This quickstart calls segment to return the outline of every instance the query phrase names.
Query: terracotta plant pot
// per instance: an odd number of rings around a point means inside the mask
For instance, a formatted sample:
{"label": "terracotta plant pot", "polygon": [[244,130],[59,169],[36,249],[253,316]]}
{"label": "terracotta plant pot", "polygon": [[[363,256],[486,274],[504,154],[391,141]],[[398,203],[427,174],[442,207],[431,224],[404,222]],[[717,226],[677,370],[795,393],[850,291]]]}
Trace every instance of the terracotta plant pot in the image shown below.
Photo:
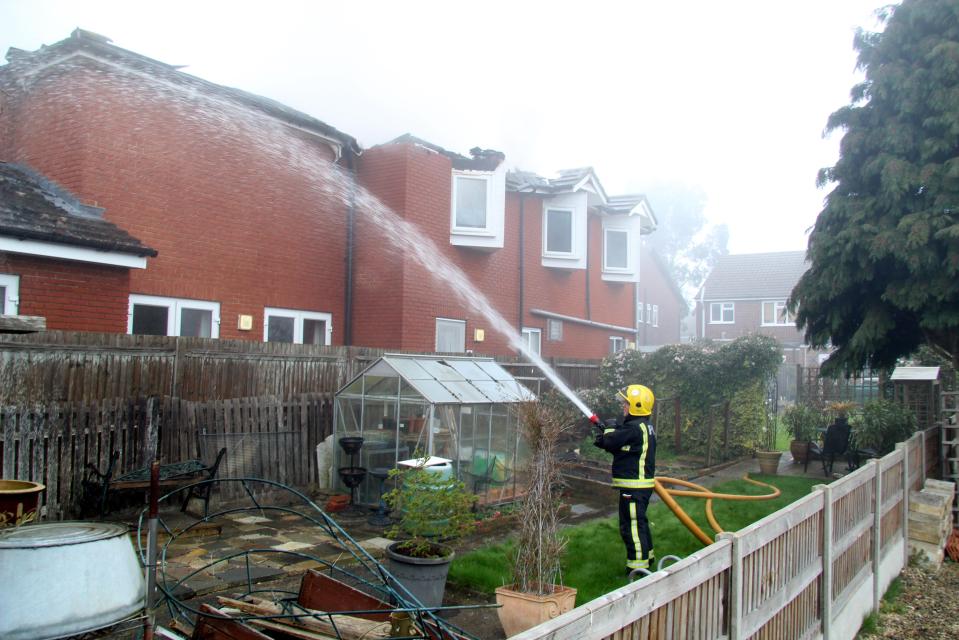
{"label": "terracotta plant pot", "polygon": [[0,480],[0,528],[7,526],[18,526],[38,521],[39,517],[40,500],[41,492],[45,489],[45,485],[29,481],[11,480]]}
{"label": "terracotta plant pot", "polygon": [[794,463],[803,464],[806,462],[807,451],[808,449],[808,444],[806,441],[796,440],[792,440],[790,444],[790,450]]}
{"label": "terracotta plant pot", "polygon": [[558,616],[572,609],[575,605],[576,589],[552,584],[552,594],[540,595],[518,592],[506,586],[495,589],[497,604],[501,605],[497,613],[506,635],[510,637]]}
{"label": "terracotta plant pot", "polygon": [[758,451],[756,454],[759,464],[761,473],[769,475],[776,475],[778,470],[778,466],[782,455],[782,451]]}

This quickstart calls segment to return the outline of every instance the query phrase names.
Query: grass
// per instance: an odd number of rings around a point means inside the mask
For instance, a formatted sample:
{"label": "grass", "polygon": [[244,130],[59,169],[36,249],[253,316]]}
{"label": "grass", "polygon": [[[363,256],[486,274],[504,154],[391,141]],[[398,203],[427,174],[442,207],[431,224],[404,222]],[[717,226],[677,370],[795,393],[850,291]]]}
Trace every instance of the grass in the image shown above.
{"label": "grass", "polygon": [[901,578],[896,577],[890,584],[880,603],[880,614],[872,612],[864,619],[862,624],[856,637],[859,638],[877,635],[880,631],[880,615],[895,613],[903,613],[906,607],[898,601],[903,589]]}
{"label": "grass", "polygon": [[[624,545],[619,535],[617,518],[607,518],[564,529],[567,545],[562,564],[564,584],[577,588],[577,606],[626,584]],[[755,475],[755,479],[773,484],[783,492],[778,499],[752,502],[714,501],[714,513],[719,523],[729,531],[738,530],[808,494],[822,480],[793,477]],[[487,546],[457,557],[451,566],[449,581],[478,591],[490,593],[509,581],[508,558],[514,542],[508,541],[501,544]],[[667,555],[687,556],[702,548],[702,544],[679,521],[665,505],[658,501],[646,512],[651,524],[656,556],[661,558]],[[703,499],[677,498],[682,507],[708,535],[712,533],[706,522]],[[721,483],[712,489],[716,492],[749,495],[760,495],[769,491],[740,480]]]}

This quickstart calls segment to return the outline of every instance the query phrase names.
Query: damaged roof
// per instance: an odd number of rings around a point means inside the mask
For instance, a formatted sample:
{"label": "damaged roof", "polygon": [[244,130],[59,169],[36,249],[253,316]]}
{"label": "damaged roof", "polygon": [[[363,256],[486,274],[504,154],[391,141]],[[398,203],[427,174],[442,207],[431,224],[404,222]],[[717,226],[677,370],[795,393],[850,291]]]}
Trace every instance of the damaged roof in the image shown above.
{"label": "damaged roof", "polygon": [[0,236],[23,240],[31,240],[89,248],[97,250],[129,254],[142,257],[153,257],[158,254],[156,250],[146,246],[139,240],[102,217],[103,209],[83,204],[70,192],[25,166],[0,162]]}
{"label": "damaged roof", "polygon": [[354,138],[319,120],[274,100],[238,89],[216,84],[181,71],[182,67],[161,62],[117,46],[107,37],[78,28],[73,31],[70,37],[51,45],[45,45],[36,51],[30,52],[12,47],[8,49],[6,56],[8,64],[0,67],[0,83],[4,75],[27,74],[37,67],[60,63],[71,54],[85,52],[95,57],[120,64],[128,68],[189,87],[230,98],[246,106],[254,108],[285,121],[315,132],[355,154],[360,152],[359,144]]}
{"label": "damaged roof", "polygon": [[452,161],[453,169],[460,170],[487,171],[494,171],[505,159],[505,154],[499,151],[475,147],[470,150],[471,158],[451,151],[410,134],[406,133],[386,143],[387,144],[411,144],[425,148],[447,157]]}

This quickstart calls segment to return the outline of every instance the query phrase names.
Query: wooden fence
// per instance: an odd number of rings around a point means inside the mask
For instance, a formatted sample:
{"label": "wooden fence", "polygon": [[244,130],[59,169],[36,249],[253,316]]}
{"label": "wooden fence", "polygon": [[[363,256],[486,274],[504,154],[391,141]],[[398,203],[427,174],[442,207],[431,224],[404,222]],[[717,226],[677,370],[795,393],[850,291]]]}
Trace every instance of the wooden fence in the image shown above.
{"label": "wooden fence", "polygon": [[796,364],[796,402],[822,408],[832,402],[847,401],[854,402],[861,405],[869,400],[882,397],[885,380],[879,373],[871,373],[867,371],[860,375],[851,377],[827,378],[820,377],[820,369],[816,367],[805,367]]}
{"label": "wooden fence", "polygon": [[939,430],[935,428],[917,434],[882,459],[874,460],[840,480],[818,487],[813,493],[738,532],[722,534],[716,543],[646,578],[605,595],[517,636],[512,640],[533,640],[657,638],[661,640],[765,639],[785,640],[813,638],[853,639],[865,615],[878,609],[880,597],[907,561],[908,492],[922,487],[927,473],[938,468],[938,457],[928,453],[938,450]]}
{"label": "wooden fence", "polygon": [[[134,398],[142,396],[170,396],[192,401],[204,401],[243,397],[272,396],[290,398],[301,394],[334,392],[387,350],[356,347],[335,347],[158,336],[144,336],[53,331],[21,335],[3,335],[0,341],[0,405],[58,402],[93,402],[105,398]],[[599,361],[565,359],[548,361],[573,389],[595,386],[599,371]],[[549,385],[537,368],[519,358],[498,356],[497,360],[534,390],[545,390]]]}
{"label": "wooden fence", "polygon": [[[262,397],[200,403],[174,398],[101,401],[93,403],[51,403],[29,407],[5,407],[0,413],[0,477],[38,482],[47,485],[43,500],[48,520],[75,516],[87,462],[105,471],[112,451],[120,453],[116,475],[146,467],[157,452],[162,463],[198,458],[211,462],[221,447],[228,448],[219,473],[223,477],[259,477],[303,489],[317,485],[315,446],[332,432],[332,394],[304,394],[288,399]],[[221,487],[221,499],[237,498],[240,486]]]}

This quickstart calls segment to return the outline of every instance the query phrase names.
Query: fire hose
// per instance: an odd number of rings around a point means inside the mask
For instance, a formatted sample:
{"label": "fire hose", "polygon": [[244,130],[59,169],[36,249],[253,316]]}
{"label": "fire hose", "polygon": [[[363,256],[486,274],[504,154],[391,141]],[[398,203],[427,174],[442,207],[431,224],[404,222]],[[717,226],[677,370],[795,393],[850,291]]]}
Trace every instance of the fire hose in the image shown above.
{"label": "fire hose", "polygon": [[[781,491],[773,485],[750,479],[746,473],[742,478],[747,482],[772,489],[772,493],[754,496],[713,492],[700,485],[688,481],[666,477],[656,477],[654,487],[656,493],[677,517],[704,545],[708,546],[713,542],[679,505],[674,496],[702,498],[706,500],[705,509],[707,520],[711,528],[715,530],[717,534],[724,531],[714,516],[712,509],[712,501],[716,499],[740,501],[752,501],[773,499],[781,495]],[[664,485],[676,485],[694,490],[674,489],[668,488]]]}

